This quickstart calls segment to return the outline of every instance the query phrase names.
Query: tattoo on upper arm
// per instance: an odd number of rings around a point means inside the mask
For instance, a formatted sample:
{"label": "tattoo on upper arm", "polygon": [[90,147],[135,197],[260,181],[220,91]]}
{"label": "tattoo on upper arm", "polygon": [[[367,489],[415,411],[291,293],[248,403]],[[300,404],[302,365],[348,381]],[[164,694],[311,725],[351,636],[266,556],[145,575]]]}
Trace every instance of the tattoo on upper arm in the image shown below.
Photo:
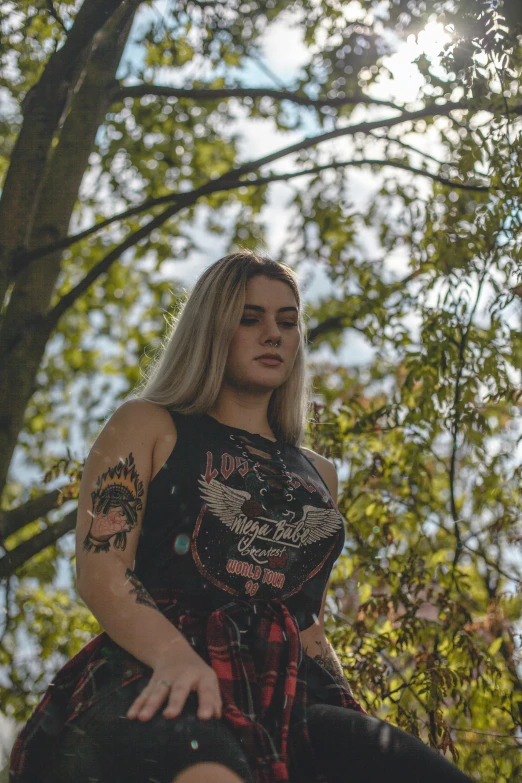
{"label": "tattoo on upper arm", "polygon": [[108,552],[110,548],[110,541],[114,537],[114,548],[125,550],[127,542],[127,535],[138,523],[138,513],[142,508],[143,484],[137,473],[132,452],[124,460],[120,461],[115,467],[109,468],[97,479],[96,488],[91,494],[93,508],[90,528],[83,542],[84,551]]}
{"label": "tattoo on upper arm", "polygon": [[131,569],[126,569],[125,575],[134,587],[128,592],[131,594],[135,594],[136,598],[136,603],[144,605],[157,610],[157,611],[161,611],[136,575]]}

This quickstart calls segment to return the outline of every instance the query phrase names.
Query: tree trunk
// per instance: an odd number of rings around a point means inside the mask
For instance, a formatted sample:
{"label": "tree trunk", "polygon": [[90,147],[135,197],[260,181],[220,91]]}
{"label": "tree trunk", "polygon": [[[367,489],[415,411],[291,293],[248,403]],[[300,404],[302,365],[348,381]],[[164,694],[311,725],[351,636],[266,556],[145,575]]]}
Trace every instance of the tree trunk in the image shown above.
{"label": "tree trunk", "polygon": [[52,54],[40,79],[27,94],[22,106],[24,121],[14,148],[0,199],[0,308],[4,301],[6,292],[13,276],[11,258],[15,250],[27,247],[42,187],[45,171],[52,149],[53,141],[66,113],[75,90],[80,82],[96,34],[111,17],[119,6],[127,5],[128,0],[85,0],[79,12],[63,46]]}
{"label": "tree trunk", "polygon": [[[79,189],[98,130],[108,108],[116,73],[139,1],[122,5],[98,35],[80,86],[73,99],[52,158],[48,161],[27,246],[31,249],[66,236]],[[50,334],[46,319],[59,274],[62,253],[58,252],[33,261],[19,272],[6,311],[0,335],[1,350],[0,367],[0,496],[5,485],[12,456],[23,424],[26,407],[35,387],[35,380]]]}

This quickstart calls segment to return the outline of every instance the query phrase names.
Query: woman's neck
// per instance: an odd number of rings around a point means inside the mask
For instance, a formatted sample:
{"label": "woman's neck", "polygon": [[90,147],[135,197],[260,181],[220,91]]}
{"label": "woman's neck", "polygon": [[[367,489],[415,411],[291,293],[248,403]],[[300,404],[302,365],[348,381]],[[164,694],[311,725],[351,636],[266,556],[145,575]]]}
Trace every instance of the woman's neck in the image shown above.
{"label": "woman's neck", "polygon": [[259,408],[251,409],[236,406],[215,406],[210,410],[207,413],[221,423],[228,426],[234,427],[258,434],[268,438],[275,438],[268,422],[266,408],[260,409]]}

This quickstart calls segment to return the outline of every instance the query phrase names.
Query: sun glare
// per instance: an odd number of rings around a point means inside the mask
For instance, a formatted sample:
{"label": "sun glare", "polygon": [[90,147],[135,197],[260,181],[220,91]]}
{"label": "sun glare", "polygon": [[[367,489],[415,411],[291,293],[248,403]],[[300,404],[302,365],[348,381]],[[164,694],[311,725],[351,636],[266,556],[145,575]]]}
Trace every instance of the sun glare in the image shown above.
{"label": "sun glare", "polygon": [[378,87],[375,91],[376,96],[406,102],[414,100],[418,95],[418,91],[423,87],[424,79],[413,61],[423,53],[431,61],[432,67],[436,69],[440,67],[438,60],[444,46],[452,40],[452,35],[441,22],[431,21],[416,36],[412,34],[398,46],[397,51],[383,60],[393,75],[393,79],[382,78]]}
{"label": "sun glare", "polygon": [[[428,23],[424,29],[417,35],[417,45],[429,58],[436,57],[441,53],[444,46],[450,42],[452,37],[450,33],[445,29],[442,23],[433,21]],[[410,37],[415,41],[414,35]]]}

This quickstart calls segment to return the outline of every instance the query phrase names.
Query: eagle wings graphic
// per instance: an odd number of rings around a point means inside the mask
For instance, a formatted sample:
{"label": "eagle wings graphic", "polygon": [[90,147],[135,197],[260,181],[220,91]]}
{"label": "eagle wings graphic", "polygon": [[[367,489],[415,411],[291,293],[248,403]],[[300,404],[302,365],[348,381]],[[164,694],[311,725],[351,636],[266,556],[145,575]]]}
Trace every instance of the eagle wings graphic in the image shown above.
{"label": "eagle wings graphic", "polygon": [[[256,519],[276,523],[277,520],[262,516],[256,510],[265,511],[262,505],[252,499],[252,495],[248,492],[229,487],[214,479],[209,482],[200,477],[199,482],[201,494],[211,512],[230,529],[237,520]],[[303,546],[331,536],[337,532],[343,523],[340,513],[335,508],[319,508],[304,504],[301,518],[295,520],[296,525],[301,520],[304,524],[301,542]]]}

